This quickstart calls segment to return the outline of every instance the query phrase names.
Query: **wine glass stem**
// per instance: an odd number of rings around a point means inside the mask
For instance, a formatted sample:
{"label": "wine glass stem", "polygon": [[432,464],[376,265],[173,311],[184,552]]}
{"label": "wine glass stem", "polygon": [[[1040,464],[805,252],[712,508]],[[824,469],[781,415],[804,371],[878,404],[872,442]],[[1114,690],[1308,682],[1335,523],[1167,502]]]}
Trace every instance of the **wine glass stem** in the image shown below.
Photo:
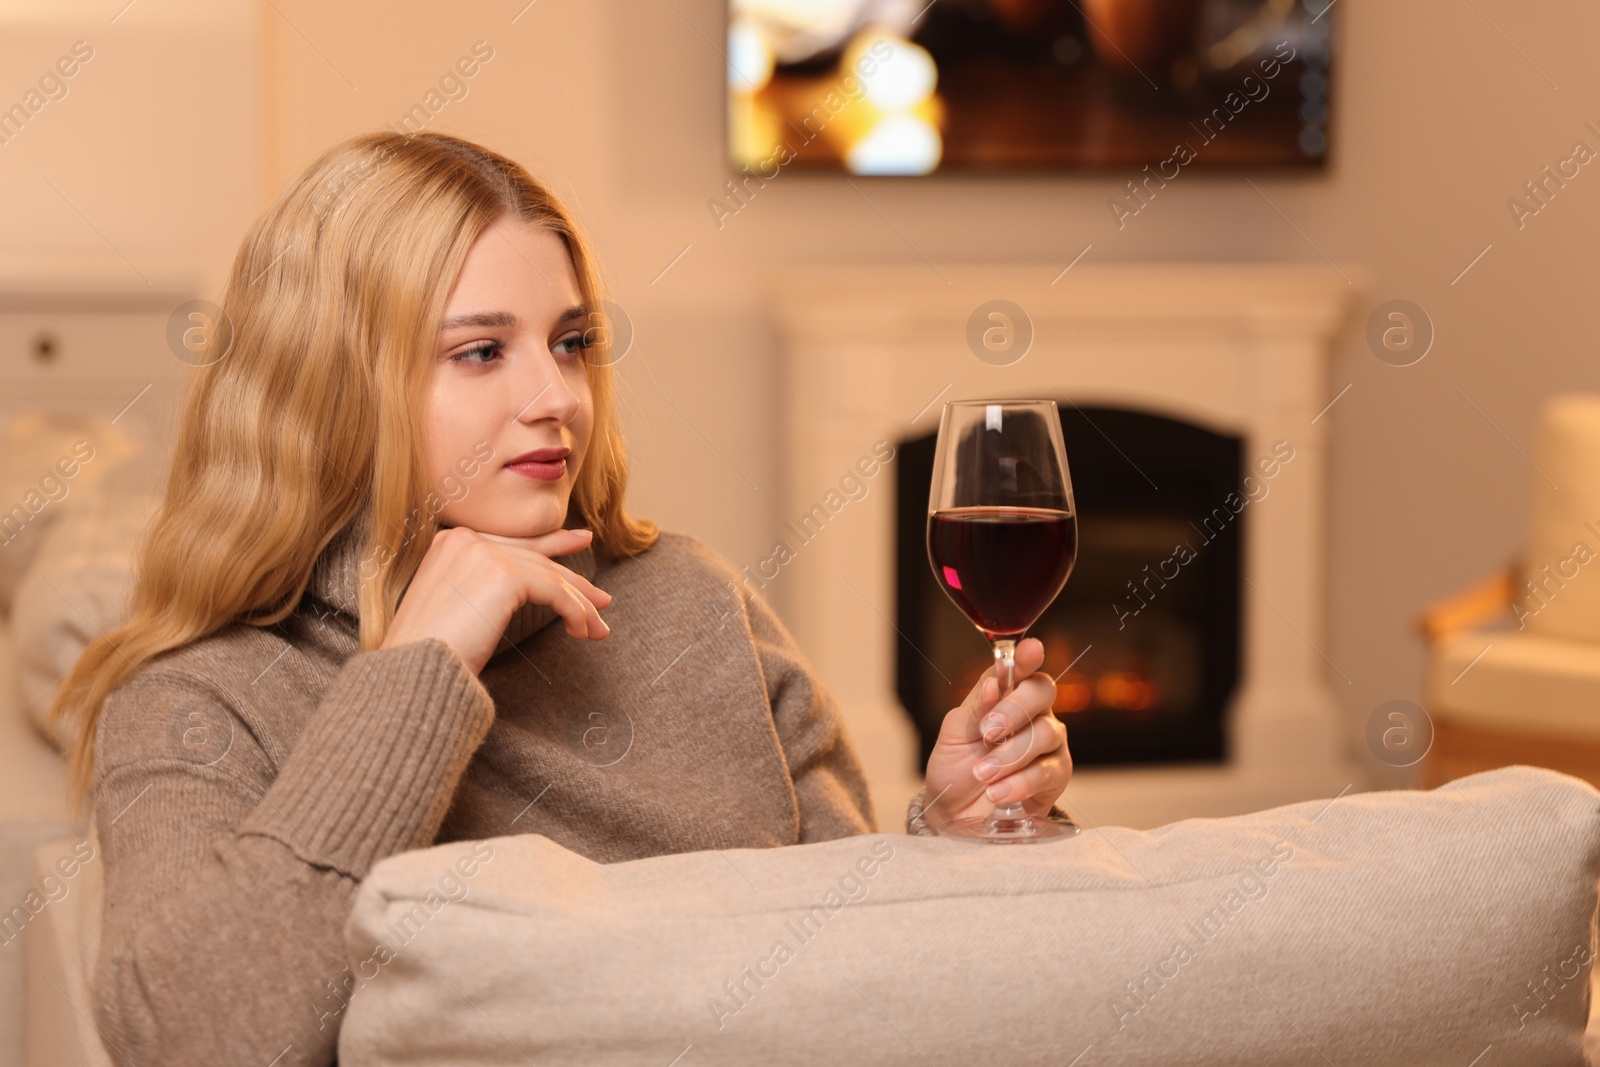
{"label": "wine glass stem", "polygon": [[992,643],[997,667],[997,676],[1000,683],[1000,692],[1002,696],[1015,686],[1015,652],[1016,642],[1012,639],[997,639]]}
{"label": "wine glass stem", "polygon": [[[995,639],[993,643],[997,677],[1000,684],[1000,693],[1002,697],[1015,687],[1015,653],[1016,641],[1012,639]],[[1021,802],[997,803],[988,820],[991,827],[1003,820],[1016,820],[1028,818]]]}

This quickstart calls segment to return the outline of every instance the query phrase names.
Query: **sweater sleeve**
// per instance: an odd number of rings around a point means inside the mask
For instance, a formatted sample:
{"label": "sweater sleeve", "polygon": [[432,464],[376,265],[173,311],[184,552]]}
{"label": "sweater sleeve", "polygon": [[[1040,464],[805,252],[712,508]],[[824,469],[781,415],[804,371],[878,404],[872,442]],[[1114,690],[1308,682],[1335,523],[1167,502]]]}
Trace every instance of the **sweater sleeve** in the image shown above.
{"label": "sweater sleeve", "polygon": [[[326,1065],[335,1061],[339,1018],[357,982],[345,964],[343,930],[357,885],[377,859],[432,843],[466,765],[491,726],[495,706],[477,678],[447,644],[433,639],[356,654],[343,664],[276,773],[266,752],[233,707],[199,678],[156,669],[128,681],[107,699],[96,744],[95,819],[106,862],[103,925],[94,985],[97,1024],[119,1063]],[[199,758],[178,742],[186,729],[220,731],[219,758],[202,744]]]}
{"label": "sweater sleeve", "polygon": [[775,726],[790,772],[800,812],[800,844],[876,832],[876,820],[864,774],[847,736],[838,705],[810,665],[794,638],[759,593],[745,592],[750,629],[767,689]]}

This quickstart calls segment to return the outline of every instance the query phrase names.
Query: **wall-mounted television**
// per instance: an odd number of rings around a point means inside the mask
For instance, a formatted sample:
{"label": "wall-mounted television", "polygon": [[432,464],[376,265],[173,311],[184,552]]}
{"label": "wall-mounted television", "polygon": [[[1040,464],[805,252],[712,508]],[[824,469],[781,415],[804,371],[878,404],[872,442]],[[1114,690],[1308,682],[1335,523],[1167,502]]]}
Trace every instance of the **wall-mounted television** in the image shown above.
{"label": "wall-mounted television", "polygon": [[732,167],[768,178],[789,167],[871,175],[1145,168],[1170,177],[1179,169],[1322,168],[1327,162],[1334,0],[728,0],[728,150]]}

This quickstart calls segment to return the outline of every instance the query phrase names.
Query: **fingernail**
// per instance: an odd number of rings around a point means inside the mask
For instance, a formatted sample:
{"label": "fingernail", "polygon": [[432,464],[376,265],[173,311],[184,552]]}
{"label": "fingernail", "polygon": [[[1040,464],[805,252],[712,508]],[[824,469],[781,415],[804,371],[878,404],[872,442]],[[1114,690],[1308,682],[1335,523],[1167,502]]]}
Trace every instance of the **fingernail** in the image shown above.
{"label": "fingernail", "polygon": [[1003,715],[991,714],[982,721],[982,732],[986,740],[993,740],[996,735],[1003,736],[1007,723]]}
{"label": "fingernail", "polygon": [[1000,802],[1006,797],[1010,790],[1008,785],[1000,784],[996,784],[987,787],[985,791],[986,797],[992,802]]}
{"label": "fingernail", "polygon": [[981,780],[986,780],[994,776],[1000,767],[999,760],[992,758],[985,758],[975,765],[974,772],[977,778]]}
{"label": "fingernail", "polygon": [[582,536],[593,537],[593,531],[586,529],[581,529],[573,531]]}

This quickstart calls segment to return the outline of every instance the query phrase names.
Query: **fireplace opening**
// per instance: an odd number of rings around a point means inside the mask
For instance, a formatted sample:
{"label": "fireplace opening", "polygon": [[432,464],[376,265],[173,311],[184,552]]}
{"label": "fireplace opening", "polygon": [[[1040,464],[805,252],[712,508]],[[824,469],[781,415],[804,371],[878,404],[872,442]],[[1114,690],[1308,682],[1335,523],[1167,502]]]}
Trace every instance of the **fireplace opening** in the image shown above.
{"label": "fireplace opening", "polygon": [[[1074,765],[1225,761],[1225,710],[1240,678],[1242,525],[1249,520],[1244,478],[1242,439],[1148,412],[1059,402],[1079,528],[1079,557],[1065,589],[1029,633],[1045,644],[1044,672],[1059,676],[1054,711],[1067,724]],[[932,575],[926,543],[927,507],[937,434],[933,432],[898,445],[896,535],[896,692],[917,727],[924,769],[944,715],[959,704],[994,658],[986,640],[949,600]]]}

